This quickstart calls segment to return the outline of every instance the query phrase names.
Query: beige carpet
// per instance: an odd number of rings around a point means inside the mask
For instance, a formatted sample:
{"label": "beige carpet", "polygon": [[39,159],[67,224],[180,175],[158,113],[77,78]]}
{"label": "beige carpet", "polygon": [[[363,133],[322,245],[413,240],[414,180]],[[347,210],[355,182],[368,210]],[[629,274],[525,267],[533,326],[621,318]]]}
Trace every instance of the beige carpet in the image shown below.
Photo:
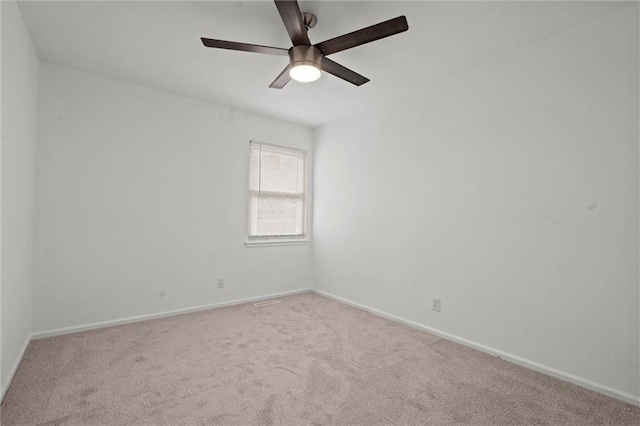
{"label": "beige carpet", "polygon": [[71,425],[107,424],[111,425],[298,424],[506,424],[640,424],[640,409],[453,343],[310,293],[281,299],[281,303],[263,307],[249,304],[34,341],[32,342],[2,405],[2,426],[30,424]]}

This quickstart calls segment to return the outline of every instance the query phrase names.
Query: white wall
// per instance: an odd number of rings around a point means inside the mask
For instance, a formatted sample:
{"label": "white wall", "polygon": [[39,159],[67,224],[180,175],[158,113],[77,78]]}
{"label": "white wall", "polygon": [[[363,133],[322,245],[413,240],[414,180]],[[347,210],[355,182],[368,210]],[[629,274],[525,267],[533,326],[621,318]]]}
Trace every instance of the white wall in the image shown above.
{"label": "white wall", "polygon": [[21,357],[30,336],[31,326],[32,290],[34,255],[34,214],[36,159],[36,124],[38,85],[38,59],[15,2],[2,1],[0,6],[2,17],[2,157],[1,171],[2,193],[1,282],[2,286],[1,333],[2,338],[1,375],[2,395],[6,389]]}
{"label": "white wall", "polygon": [[[414,94],[394,105],[384,106],[319,129],[316,133],[314,258],[316,288],[346,299],[584,379],[624,397],[638,398],[639,391],[638,158],[638,13],[637,5],[455,76],[432,87],[421,87],[418,75]],[[442,313],[431,312],[431,296],[442,298]]]}
{"label": "white wall", "polygon": [[[312,153],[313,132],[307,128],[181,96],[42,62],[40,80],[36,257],[37,261],[34,289],[34,332],[120,319],[312,287],[311,251],[309,246],[245,248],[246,233],[249,141],[255,140],[305,149]],[[227,285],[223,290],[216,287],[216,277],[224,277]]]}

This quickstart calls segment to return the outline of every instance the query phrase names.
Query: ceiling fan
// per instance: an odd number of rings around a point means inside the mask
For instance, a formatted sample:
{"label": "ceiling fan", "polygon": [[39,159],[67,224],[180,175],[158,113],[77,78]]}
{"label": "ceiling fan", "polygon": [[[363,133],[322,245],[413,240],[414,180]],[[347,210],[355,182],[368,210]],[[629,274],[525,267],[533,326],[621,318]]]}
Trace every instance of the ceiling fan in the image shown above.
{"label": "ceiling fan", "polygon": [[322,70],[357,86],[367,83],[369,79],[327,58],[328,55],[403,32],[408,30],[408,24],[405,16],[401,16],[337,37],[312,45],[307,34],[308,29],[314,27],[317,21],[316,17],[309,13],[302,13],[296,0],[275,0],[276,6],[293,45],[290,49],[213,39],[201,38],[202,43],[207,47],[218,48],[275,55],[289,56],[289,63],[286,67],[271,84],[270,88],[282,89],[292,78],[298,81],[307,82],[314,81],[320,77]]}

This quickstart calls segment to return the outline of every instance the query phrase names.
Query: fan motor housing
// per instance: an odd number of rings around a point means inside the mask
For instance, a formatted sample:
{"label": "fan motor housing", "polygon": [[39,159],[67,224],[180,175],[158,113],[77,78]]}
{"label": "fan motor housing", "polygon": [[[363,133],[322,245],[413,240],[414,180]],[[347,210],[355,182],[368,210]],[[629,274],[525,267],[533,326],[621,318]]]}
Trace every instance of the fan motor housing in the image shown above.
{"label": "fan motor housing", "polygon": [[310,65],[319,68],[321,63],[322,55],[319,49],[314,46],[299,45],[292,47],[289,51],[290,61],[290,65],[293,67],[300,65]]}

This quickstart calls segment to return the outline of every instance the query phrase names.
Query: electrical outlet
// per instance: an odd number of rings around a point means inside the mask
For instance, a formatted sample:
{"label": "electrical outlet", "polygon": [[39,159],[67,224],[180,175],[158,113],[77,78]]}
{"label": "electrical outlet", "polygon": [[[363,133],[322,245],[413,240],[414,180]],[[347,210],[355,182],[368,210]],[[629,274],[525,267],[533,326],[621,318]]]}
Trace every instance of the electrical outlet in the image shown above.
{"label": "electrical outlet", "polygon": [[438,312],[442,311],[441,310],[441,299],[438,297],[433,297],[432,300],[432,310]]}
{"label": "electrical outlet", "polygon": [[224,278],[218,278],[217,281],[217,287],[220,288],[224,288]]}

